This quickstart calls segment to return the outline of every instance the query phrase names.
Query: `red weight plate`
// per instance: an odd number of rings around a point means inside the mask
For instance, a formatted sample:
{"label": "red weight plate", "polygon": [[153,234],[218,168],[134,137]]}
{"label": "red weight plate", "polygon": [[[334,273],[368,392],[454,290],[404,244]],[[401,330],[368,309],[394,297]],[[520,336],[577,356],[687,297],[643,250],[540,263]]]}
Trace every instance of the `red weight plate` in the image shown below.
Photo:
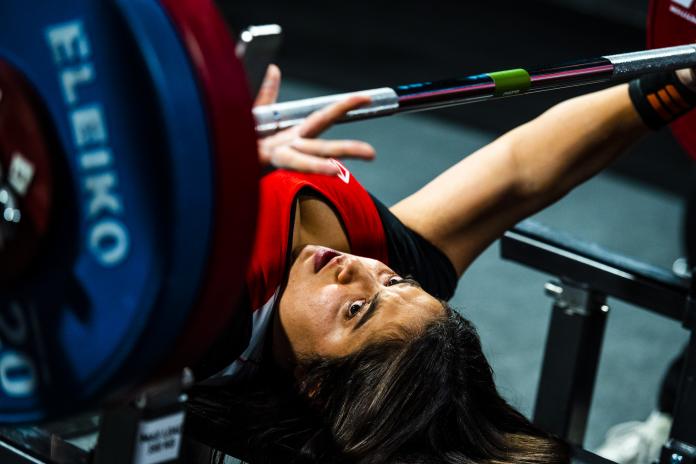
{"label": "red weight plate", "polygon": [[[696,0],[651,0],[648,18],[648,47],[655,48],[687,44],[696,42]],[[674,122],[671,127],[675,136],[690,155],[696,160],[696,110]]]}
{"label": "red weight plate", "polygon": [[213,150],[213,159],[216,173],[214,226],[207,273],[204,277],[199,299],[187,323],[186,332],[179,338],[171,359],[172,365],[190,364],[201,357],[230,320],[241,289],[253,241],[256,222],[258,185],[260,170],[258,163],[256,131],[251,109],[252,103],[242,65],[235,57],[235,46],[227,27],[211,0],[159,0],[179,31],[197,74],[206,106]]}

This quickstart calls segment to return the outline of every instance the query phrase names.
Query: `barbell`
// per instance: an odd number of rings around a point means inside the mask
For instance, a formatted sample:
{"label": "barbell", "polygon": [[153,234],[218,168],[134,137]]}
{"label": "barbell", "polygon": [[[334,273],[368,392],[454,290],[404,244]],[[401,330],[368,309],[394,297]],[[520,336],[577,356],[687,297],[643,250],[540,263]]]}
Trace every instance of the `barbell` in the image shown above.
{"label": "barbell", "polygon": [[619,54],[527,70],[522,68],[472,75],[456,79],[415,83],[319,97],[257,107],[253,111],[257,124],[255,129],[261,137],[298,125],[312,113],[323,107],[355,95],[367,95],[371,97],[371,103],[347,113],[341,122],[369,119],[401,113],[415,112],[563,88],[606,82],[623,82],[646,73],[676,70],[696,66],[696,44],[692,44]]}
{"label": "barbell", "polygon": [[[340,97],[334,96],[255,109],[253,117],[245,76],[226,26],[210,0],[6,1],[0,19],[0,340],[0,423],[42,420],[94,404],[112,392],[175,372],[182,367],[195,364],[232,321],[253,239],[259,173],[255,126],[261,133],[295,124],[318,106]],[[611,56],[557,67],[491,73],[435,83],[422,83],[366,92],[374,97],[372,104],[349,115],[348,119],[489,99],[605,79],[626,78],[651,71],[696,65],[696,3],[688,0],[652,0],[649,25],[649,47],[678,46],[663,51]],[[674,124],[675,134],[692,154],[696,154],[694,113]]]}

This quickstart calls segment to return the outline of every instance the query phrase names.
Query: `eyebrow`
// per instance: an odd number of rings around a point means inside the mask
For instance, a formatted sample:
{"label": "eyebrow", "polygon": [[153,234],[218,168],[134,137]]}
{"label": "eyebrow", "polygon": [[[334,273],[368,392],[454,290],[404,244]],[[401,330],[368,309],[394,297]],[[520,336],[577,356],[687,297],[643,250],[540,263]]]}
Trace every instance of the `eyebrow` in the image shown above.
{"label": "eyebrow", "polygon": [[[355,325],[352,330],[356,330],[363,326],[376,312],[379,308],[381,301],[381,296],[382,292],[380,290],[371,301],[367,309],[363,314],[359,321]],[[420,284],[412,278],[405,278],[391,286],[400,285],[408,285],[414,287],[421,288]]]}

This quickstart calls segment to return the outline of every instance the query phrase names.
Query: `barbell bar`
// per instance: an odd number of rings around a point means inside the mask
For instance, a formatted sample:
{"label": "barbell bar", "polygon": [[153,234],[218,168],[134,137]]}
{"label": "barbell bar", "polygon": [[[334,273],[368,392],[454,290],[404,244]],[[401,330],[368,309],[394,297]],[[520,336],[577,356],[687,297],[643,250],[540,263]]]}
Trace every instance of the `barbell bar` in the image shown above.
{"label": "barbell bar", "polygon": [[262,137],[299,124],[314,111],[354,95],[365,95],[371,97],[371,102],[360,108],[348,112],[341,122],[361,120],[401,113],[415,112],[564,88],[606,82],[623,82],[642,75],[696,66],[696,44],[692,44],[610,55],[562,64],[529,69],[520,68],[472,75],[459,78],[409,84],[305,99],[256,107],[253,111],[257,123],[256,131]]}

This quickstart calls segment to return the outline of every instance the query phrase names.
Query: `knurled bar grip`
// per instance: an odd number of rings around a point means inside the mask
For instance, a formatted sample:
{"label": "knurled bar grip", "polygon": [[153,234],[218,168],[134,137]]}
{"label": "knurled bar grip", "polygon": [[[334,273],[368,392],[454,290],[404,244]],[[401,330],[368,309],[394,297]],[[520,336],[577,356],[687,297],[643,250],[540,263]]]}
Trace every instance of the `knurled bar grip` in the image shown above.
{"label": "knurled bar grip", "polygon": [[623,81],[642,75],[696,66],[696,45],[682,45],[672,47],[612,55],[530,70],[514,69],[432,82],[425,82],[320,97],[257,107],[253,111],[257,123],[256,130],[259,135],[264,136],[299,124],[314,111],[353,95],[366,95],[372,97],[372,103],[347,113],[342,122],[372,118],[398,113],[418,111],[549,90],[602,82]]}
{"label": "knurled bar grip", "polygon": [[696,66],[696,45],[685,45],[628,53],[605,56],[614,66],[614,79],[630,79],[641,75]]}
{"label": "knurled bar grip", "polygon": [[256,107],[253,111],[257,123],[256,127],[257,133],[265,135],[300,124],[305,118],[315,111],[331,104],[355,95],[371,96],[371,103],[360,108],[347,113],[345,120],[354,120],[371,118],[396,112],[399,108],[398,96],[392,88],[385,88],[376,89],[305,99]]}

